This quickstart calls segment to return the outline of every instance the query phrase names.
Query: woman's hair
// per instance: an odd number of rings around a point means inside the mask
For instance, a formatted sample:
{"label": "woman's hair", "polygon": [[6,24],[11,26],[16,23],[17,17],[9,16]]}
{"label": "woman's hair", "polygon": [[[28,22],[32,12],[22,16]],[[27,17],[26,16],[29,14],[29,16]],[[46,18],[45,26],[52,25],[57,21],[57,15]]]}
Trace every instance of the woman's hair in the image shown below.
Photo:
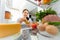
{"label": "woman's hair", "polygon": [[29,11],[28,9],[24,9],[23,12],[26,11],[30,12]]}

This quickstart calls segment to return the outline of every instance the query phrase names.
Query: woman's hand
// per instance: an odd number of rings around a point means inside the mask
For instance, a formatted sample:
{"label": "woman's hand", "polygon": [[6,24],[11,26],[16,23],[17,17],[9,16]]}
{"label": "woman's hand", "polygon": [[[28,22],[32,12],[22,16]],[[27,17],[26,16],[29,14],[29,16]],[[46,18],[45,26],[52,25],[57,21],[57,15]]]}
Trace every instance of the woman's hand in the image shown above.
{"label": "woman's hand", "polygon": [[25,18],[21,18],[19,21],[19,23],[21,23],[27,21],[27,19]]}
{"label": "woman's hand", "polygon": [[27,21],[27,19],[26,18],[22,18],[22,21]]}
{"label": "woman's hand", "polygon": [[30,28],[31,26],[30,22],[29,24],[25,24],[28,25],[26,26]]}

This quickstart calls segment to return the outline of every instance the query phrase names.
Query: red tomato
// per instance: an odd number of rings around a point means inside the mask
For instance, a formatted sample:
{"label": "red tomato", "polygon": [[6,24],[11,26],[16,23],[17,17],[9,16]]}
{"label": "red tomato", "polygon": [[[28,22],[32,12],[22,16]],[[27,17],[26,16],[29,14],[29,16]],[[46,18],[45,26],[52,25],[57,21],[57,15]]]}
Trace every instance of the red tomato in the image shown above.
{"label": "red tomato", "polygon": [[37,24],[35,23],[34,23],[30,26],[32,26],[32,29],[36,29],[37,28]]}

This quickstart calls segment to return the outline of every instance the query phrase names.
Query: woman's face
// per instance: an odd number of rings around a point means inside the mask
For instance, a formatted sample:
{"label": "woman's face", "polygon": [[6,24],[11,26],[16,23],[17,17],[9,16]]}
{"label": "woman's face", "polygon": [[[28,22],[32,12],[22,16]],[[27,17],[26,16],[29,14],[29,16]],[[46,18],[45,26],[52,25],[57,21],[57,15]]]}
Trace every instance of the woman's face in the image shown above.
{"label": "woman's face", "polygon": [[27,17],[29,13],[26,9],[23,13],[24,16]]}

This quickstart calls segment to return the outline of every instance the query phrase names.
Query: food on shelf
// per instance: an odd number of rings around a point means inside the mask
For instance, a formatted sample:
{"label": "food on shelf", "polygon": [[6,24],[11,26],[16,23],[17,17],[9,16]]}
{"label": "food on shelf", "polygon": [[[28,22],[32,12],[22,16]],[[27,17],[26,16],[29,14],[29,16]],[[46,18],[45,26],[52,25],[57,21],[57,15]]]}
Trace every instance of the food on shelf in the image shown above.
{"label": "food on shelf", "polygon": [[49,22],[49,24],[56,25],[60,25],[59,21],[60,23],[60,17],[56,15],[58,14],[53,10],[49,8],[50,9],[45,10],[45,12],[40,12],[40,16],[38,13],[36,14],[37,16],[36,15],[37,19],[41,20],[42,18],[42,23]]}
{"label": "food on shelf", "polygon": [[60,22],[48,22],[48,24],[53,25],[54,25],[60,28],[59,25],[60,27]]}
{"label": "food on shelf", "polygon": [[46,28],[46,32],[47,32],[52,35],[56,35],[58,32],[58,28],[57,27],[52,25],[48,25]]}
{"label": "food on shelf", "polygon": [[49,22],[44,23],[43,26],[45,26],[46,29],[46,26],[50,25],[48,23]]}
{"label": "food on shelf", "polygon": [[45,31],[46,26],[48,26],[48,25],[47,21],[46,23],[42,24],[44,23],[40,23],[38,26],[38,29],[41,31]]}
{"label": "food on shelf", "polygon": [[50,4],[51,0],[43,0],[43,4]]}
{"label": "food on shelf", "polygon": [[49,5],[58,1],[59,0],[35,0],[33,1],[37,1],[38,6],[43,5]]}
{"label": "food on shelf", "polygon": [[49,25],[47,21],[46,23],[42,24],[44,23],[40,23],[37,28],[39,29],[37,30],[43,31],[41,32],[45,31],[50,34],[53,35],[59,34],[58,33],[59,31],[57,27],[53,25]]}
{"label": "food on shelf", "polygon": [[5,19],[10,19],[11,17],[11,13],[9,11],[5,11]]}
{"label": "food on shelf", "polygon": [[42,20],[42,23],[48,22],[48,24],[57,26],[60,25],[60,17],[56,15],[49,15],[45,16]]}
{"label": "food on shelf", "polygon": [[47,9],[42,11],[42,10],[38,12],[36,12],[36,19],[37,21],[41,20],[42,21],[43,20],[44,22],[43,18],[48,15],[57,15],[56,11],[51,8],[49,8]]}
{"label": "food on shelf", "polygon": [[37,24],[36,23],[32,23],[32,25],[31,23],[32,29],[36,29],[37,28]]}
{"label": "food on shelf", "polygon": [[59,17],[56,15],[48,15],[44,17],[43,20],[49,22],[60,22],[60,17]]}
{"label": "food on shelf", "polygon": [[39,30],[41,31],[45,31],[50,34],[55,35],[59,32],[58,27],[55,25],[60,25],[60,17],[58,16],[57,15],[56,11],[51,8],[49,8],[47,9],[42,11],[42,10],[36,13],[36,19],[37,21],[41,21],[41,22],[38,27]]}
{"label": "food on shelf", "polygon": [[13,24],[8,24],[10,23],[6,24],[0,24],[0,38],[1,38],[13,35],[20,32],[21,28],[21,25],[19,23],[15,24],[11,23]]}
{"label": "food on shelf", "polygon": [[35,22],[35,23],[38,27],[39,23],[39,22]]}
{"label": "food on shelf", "polygon": [[44,24],[40,23],[38,27],[39,30],[41,31],[45,31],[45,27]]}

